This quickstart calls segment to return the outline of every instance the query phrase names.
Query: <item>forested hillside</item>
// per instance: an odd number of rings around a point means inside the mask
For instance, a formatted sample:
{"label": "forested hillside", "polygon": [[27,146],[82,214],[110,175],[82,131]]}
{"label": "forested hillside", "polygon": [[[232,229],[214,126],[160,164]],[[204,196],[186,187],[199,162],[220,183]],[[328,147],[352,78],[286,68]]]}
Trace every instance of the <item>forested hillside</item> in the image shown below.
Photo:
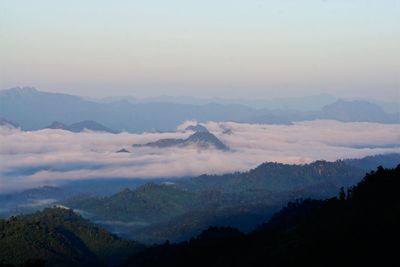
{"label": "forested hillside", "polygon": [[264,222],[275,212],[288,202],[300,198],[308,198],[323,199],[335,196],[341,187],[349,187],[360,181],[368,170],[372,169],[379,165],[390,167],[395,166],[394,162],[400,162],[400,154],[384,155],[351,160],[341,160],[333,162],[323,161],[318,161],[308,164],[296,165],[266,162],[247,172],[219,175],[205,175],[193,178],[179,179],[164,183],[148,183],[133,190],[127,189],[109,197],[85,197],[73,199],[63,204],[82,212],[91,219],[101,224],[110,231],[118,233],[125,237],[149,244],[156,243],[161,243],[167,240],[174,242],[183,241],[198,234],[204,229],[210,226],[230,226],[246,232],[252,230],[258,225]]}
{"label": "forested hillside", "polygon": [[340,190],[338,197],[323,200],[304,200],[290,203],[273,217],[270,221],[249,234],[244,234],[232,228],[209,228],[197,237],[189,241],[176,244],[165,243],[148,249],[127,261],[124,266],[396,266],[398,261],[396,244],[400,236],[400,201],[398,197],[398,191],[400,184],[400,165],[394,169],[384,169],[380,167],[375,171],[370,173],[357,185],[346,191]]}
{"label": "forested hillside", "polygon": [[62,208],[51,208],[31,215],[14,217],[7,220],[0,220],[0,264],[7,263],[19,265],[29,262],[34,262],[38,263],[45,262],[49,266],[99,266],[111,264],[116,264],[122,260],[128,255],[142,248],[142,246],[136,242],[121,239],[96,226],[70,210]]}

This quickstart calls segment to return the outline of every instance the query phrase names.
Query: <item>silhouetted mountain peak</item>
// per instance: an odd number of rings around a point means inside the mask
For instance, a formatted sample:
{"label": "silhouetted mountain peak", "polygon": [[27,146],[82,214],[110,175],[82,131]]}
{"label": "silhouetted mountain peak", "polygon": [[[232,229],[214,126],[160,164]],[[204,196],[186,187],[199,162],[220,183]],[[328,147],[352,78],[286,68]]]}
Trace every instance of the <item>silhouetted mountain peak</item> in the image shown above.
{"label": "silhouetted mountain peak", "polygon": [[56,121],[53,122],[48,126],[44,128],[54,129],[58,129],[67,130],[68,126],[60,122]]}
{"label": "silhouetted mountain peak", "polygon": [[229,150],[229,148],[223,143],[214,135],[211,133],[207,131],[208,132],[196,132],[185,140],[185,143],[192,144],[196,144],[203,148],[213,147],[219,150]]}
{"label": "silhouetted mountain peak", "polygon": [[200,124],[196,124],[198,125],[191,125],[185,128],[185,131],[202,132],[208,132],[208,129],[204,126]]}
{"label": "silhouetted mountain peak", "polygon": [[220,141],[216,136],[211,133],[207,131],[208,132],[196,132],[185,139],[161,139],[154,142],[143,144],[134,144],[133,147],[153,147],[164,148],[178,146],[176,147],[196,146],[203,149],[214,148],[219,150],[226,151],[230,148]]}

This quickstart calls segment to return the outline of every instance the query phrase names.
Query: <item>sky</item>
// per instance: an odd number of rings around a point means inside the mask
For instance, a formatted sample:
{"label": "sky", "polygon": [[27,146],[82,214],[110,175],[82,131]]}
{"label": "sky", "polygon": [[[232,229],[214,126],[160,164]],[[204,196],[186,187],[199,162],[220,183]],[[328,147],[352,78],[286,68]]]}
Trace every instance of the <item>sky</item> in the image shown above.
{"label": "sky", "polygon": [[400,0],[270,0],[206,0],[198,1],[176,0],[117,1],[95,0],[34,0],[2,0],[0,6],[0,89],[28,85],[42,90],[98,97],[114,95],[129,95],[137,97],[148,97],[161,95],[206,97],[261,98],[296,96],[324,93],[345,97],[365,97],[383,100],[399,100],[400,76]]}
{"label": "sky", "polygon": [[[193,176],[204,174],[219,174],[246,171],[266,161],[296,164],[302,164],[322,159],[331,161],[344,158],[359,158],[364,156],[391,153],[400,153],[400,125],[356,122],[348,123],[325,120],[298,122],[292,125],[278,125],[244,124],[232,122],[209,122],[203,125],[231,149],[227,152],[211,149],[199,149],[195,147],[156,148],[152,147],[132,147],[133,144],[143,144],[165,138],[186,138],[194,132],[182,132],[188,125],[197,125],[196,121],[188,121],[179,126],[177,132],[132,134],[127,132],[116,134],[93,132],[72,133],[67,131],[50,129],[26,132],[16,129],[0,128],[0,188],[0,192],[18,190],[46,185],[59,186],[61,182],[88,179],[111,178],[163,178]],[[115,153],[122,148],[128,149],[131,153]],[[223,134],[227,129],[231,130],[231,134]]]}

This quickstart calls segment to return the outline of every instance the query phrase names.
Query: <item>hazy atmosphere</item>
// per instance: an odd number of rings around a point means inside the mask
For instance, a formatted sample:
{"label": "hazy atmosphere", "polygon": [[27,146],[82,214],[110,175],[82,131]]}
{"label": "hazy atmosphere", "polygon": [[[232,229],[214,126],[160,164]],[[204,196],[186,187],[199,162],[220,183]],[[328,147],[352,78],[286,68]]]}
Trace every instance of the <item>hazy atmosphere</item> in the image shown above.
{"label": "hazy atmosphere", "polygon": [[115,95],[129,95],[137,97],[145,97],[163,95],[187,95],[200,97],[261,98],[296,96],[308,94],[327,93],[342,97],[372,98],[382,100],[399,99],[400,74],[400,2],[396,0],[355,0],[265,1],[261,0],[181,1],[101,1],[3,0],[0,6],[0,88],[5,89],[20,85],[30,85],[44,90],[96,97]]}

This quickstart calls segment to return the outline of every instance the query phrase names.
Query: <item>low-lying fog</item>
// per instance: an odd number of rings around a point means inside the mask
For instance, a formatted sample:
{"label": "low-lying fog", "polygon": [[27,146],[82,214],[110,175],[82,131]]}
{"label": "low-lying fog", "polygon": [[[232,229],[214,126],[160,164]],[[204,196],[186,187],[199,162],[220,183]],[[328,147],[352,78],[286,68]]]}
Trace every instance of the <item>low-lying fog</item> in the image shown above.
{"label": "low-lying fog", "polygon": [[[347,123],[320,120],[295,123],[291,125],[260,125],[229,122],[209,122],[204,125],[224,143],[232,149],[228,152],[213,150],[200,150],[196,147],[182,148],[166,148],[132,147],[133,144],[139,144],[166,138],[185,138],[194,132],[182,132],[187,126],[197,122],[185,122],[173,133],[150,133],[136,134],[126,133],[114,134],[90,132],[72,133],[67,131],[50,129],[28,132],[0,128],[0,192],[44,185],[56,185],[62,181],[97,178],[144,178],[194,176],[205,174],[220,174],[230,172],[247,170],[267,161],[302,164],[319,159],[334,160],[341,158],[354,158],[383,153],[400,152],[400,125],[369,123]],[[115,153],[122,148],[128,149],[131,153]]]}

